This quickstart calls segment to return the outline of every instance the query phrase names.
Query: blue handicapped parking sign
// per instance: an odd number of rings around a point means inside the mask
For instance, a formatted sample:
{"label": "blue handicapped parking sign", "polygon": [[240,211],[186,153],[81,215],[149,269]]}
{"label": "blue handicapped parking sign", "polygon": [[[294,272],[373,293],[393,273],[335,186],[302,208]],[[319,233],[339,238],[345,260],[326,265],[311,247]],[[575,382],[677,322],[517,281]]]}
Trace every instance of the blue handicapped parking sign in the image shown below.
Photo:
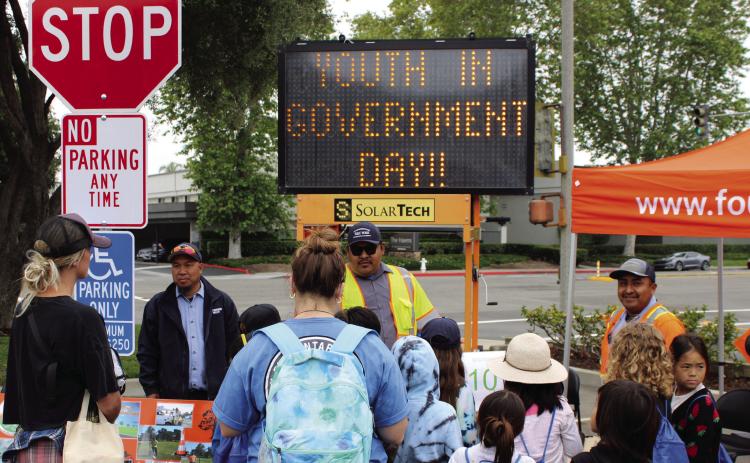
{"label": "blue handicapped parking sign", "polygon": [[75,296],[76,300],[97,310],[104,319],[110,345],[121,355],[133,355],[135,347],[134,311],[134,238],[132,233],[124,231],[96,232],[112,240],[112,246],[106,249],[92,248],[89,272],[87,277],[77,282],[75,288]]}

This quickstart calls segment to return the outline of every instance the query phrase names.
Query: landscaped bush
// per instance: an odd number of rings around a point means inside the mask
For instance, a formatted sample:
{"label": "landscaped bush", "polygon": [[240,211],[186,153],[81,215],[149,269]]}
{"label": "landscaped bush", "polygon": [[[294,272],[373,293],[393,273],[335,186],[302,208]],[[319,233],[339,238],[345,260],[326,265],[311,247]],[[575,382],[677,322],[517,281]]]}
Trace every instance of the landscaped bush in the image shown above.
{"label": "landscaped bush", "polygon": [[[606,328],[606,323],[610,315],[617,307],[611,306],[603,311],[595,310],[586,314],[581,306],[574,306],[573,316],[571,348],[572,355],[581,358],[598,359],[600,355],[600,344]],[[550,343],[555,347],[563,350],[564,342],[566,314],[554,305],[547,307],[541,306],[534,309],[522,308],[522,314],[527,320],[533,330],[539,330],[550,338]],[[694,332],[703,338],[709,350],[709,355],[714,363],[718,360],[718,316],[713,320],[706,319],[706,306],[699,308],[685,308],[681,310],[671,309],[684,324],[687,331]],[[739,360],[736,351],[732,343],[739,333],[736,324],[736,316],[732,313],[726,313],[724,322],[725,338],[725,361],[730,362]]]}

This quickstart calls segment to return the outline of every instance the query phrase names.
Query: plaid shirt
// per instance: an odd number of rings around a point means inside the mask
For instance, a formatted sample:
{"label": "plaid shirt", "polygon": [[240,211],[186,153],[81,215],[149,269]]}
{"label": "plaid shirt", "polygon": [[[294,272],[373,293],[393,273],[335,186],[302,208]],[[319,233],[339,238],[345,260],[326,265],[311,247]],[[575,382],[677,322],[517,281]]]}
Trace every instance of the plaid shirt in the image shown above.
{"label": "plaid shirt", "polygon": [[62,427],[43,430],[31,431],[24,431],[20,426],[16,432],[13,441],[2,455],[2,462],[13,461],[13,458],[16,453],[29,447],[32,442],[39,439],[47,438],[53,441],[59,453],[62,454],[66,429],[64,425]]}

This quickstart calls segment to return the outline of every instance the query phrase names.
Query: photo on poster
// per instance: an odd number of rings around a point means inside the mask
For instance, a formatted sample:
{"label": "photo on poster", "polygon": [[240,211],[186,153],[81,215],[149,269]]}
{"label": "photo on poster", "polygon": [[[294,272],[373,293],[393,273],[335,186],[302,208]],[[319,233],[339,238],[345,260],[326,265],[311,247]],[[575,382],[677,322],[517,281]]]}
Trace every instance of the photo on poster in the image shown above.
{"label": "photo on poster", "polygon": [[144,459],[160,461],[180,461],[180,457],[177,453],[178,448],[182,435],[182,427],[176,426],[142,425],[139,427],[137,451],[137,459]]}
{"label": "photo on poster", "polygon": [[[124,450],[124,463],[134,463],[137,458],[137,447],[138,443],[137,439],[133,438],[124,438],[122,439]],[[136,436],[137,434],[137,427],[136,429]]]}
{"label": "photo on poster", "polygon": [[175,426],[180,426],[186,428],[191,428],[193,416],[194,404],[190,403],[169,403],[157,402],[156,413],[156,425]]}
{"label": "photo on poster", "polygon": [[122,438],[132,438],[134,439],[138,437],[138,432],[140,416],[140,411],[141,403],[137,401],[131,401],[123,400],[120,414],[114,423],[118,426],[119,433]]}
{"label": "photo on poster", "polygon": [[5,424],[3,419],[4,415],[3,411],[4,409],[4,400],[0,404],[0,432],[7,435],[13,436],[15,433],[18,426],[17,424]]}
{"label": "photo on poster", "polygon": [[5,451],[10,445],[13,441],[13,439],[11,438],[0,438],[0,454],[4,453]]}
{"label": "photo on poster", "polygon": [[211,443],[195,442],[186,442],[185,447],[188,457],[188,461],[192,463],[213,463],[213,452]]}

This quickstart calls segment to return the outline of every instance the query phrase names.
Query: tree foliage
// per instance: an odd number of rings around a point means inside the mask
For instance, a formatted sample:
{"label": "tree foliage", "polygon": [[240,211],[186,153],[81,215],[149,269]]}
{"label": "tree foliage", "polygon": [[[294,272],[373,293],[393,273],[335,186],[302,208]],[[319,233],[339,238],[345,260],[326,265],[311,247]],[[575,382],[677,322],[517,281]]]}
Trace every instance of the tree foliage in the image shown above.
{"label": "tree foliage", "polygon": [[[701,143],[694,133],[688,112],[695,103],[710,104],[713,113],[747,110],[748,100],[741,96],[739,85],[740,70],[749,63],[743,43],[748,35],[748,2],[744,0],[696,0],[685,2],[658,0],[582,0],[577,3],[576,42],[576,137],[582,148],[590,152],[595,159],[603,159],[616,164],[634,163],[656,159],[686,151]],[[742,118],[715,118],[712,122],[713,139],[720,139],[741,129],[748,119]]]}
{"label": "tree foliage", "polygon": [[8,327],[20,288],[20,277],[24,259],[24,251],[31,247],[38,227],[51,212],[59,210],[59,194],[51,194],[54,184],[55,154],[61,144],[56,124],[50,121],[50,105],[53,97],[47,97],[47,90],[43,83],[29,70],[27,58],[28,42],[28,32],[23,16],[21,3],[17,0],[1,0],[2,14],[0,18],[0,254],[4,262],[0,269],[0,327]]}
{"label": "tree foliage", "polygon": [[[750,62],[743,44],[749,33],[747,0],[693,0],[686,2],[670,0],[581,0],[576,2],[575,27],[576,141],[595,158],[619,164],[647,161],[684,152],[703,143],[695,136],[688,111],[697,103],[711,104],[713,113],[747,110],[748,101],[740,94],[739,79],[742,68]],[[367,13],[354,19],[355,36],[362,39],[464,37],[472,30],[480,37],[498,37],[531,34],[537,42],[537,99],[559,102],[560,76],[560,1],[536,0],[521,2],[504,2],[432,0],[393,0],[385,17]],[[712,138],[718,139],[742,129],[748,118],[714,118]]]}
{"label": "tree foliage", "polygon": [[331,31],[331,20],[324,0],[266,0],[250,2],[239,0],[216,2],[209,0],[185,0],[184,5],[183,66],[169,82],[153,106],[160,120],[169,124],[184,143],[190,158],[187,164],[188,175],[202,192],[198,204],[199,223],[202,227],[230,233],[230,257],[239,257],[241,231],[253,228],[276,228],[288,223],[289,199],[276,194],[276,121],[273,91],[275,86],[278,47],[300,36],[320,38]]}

